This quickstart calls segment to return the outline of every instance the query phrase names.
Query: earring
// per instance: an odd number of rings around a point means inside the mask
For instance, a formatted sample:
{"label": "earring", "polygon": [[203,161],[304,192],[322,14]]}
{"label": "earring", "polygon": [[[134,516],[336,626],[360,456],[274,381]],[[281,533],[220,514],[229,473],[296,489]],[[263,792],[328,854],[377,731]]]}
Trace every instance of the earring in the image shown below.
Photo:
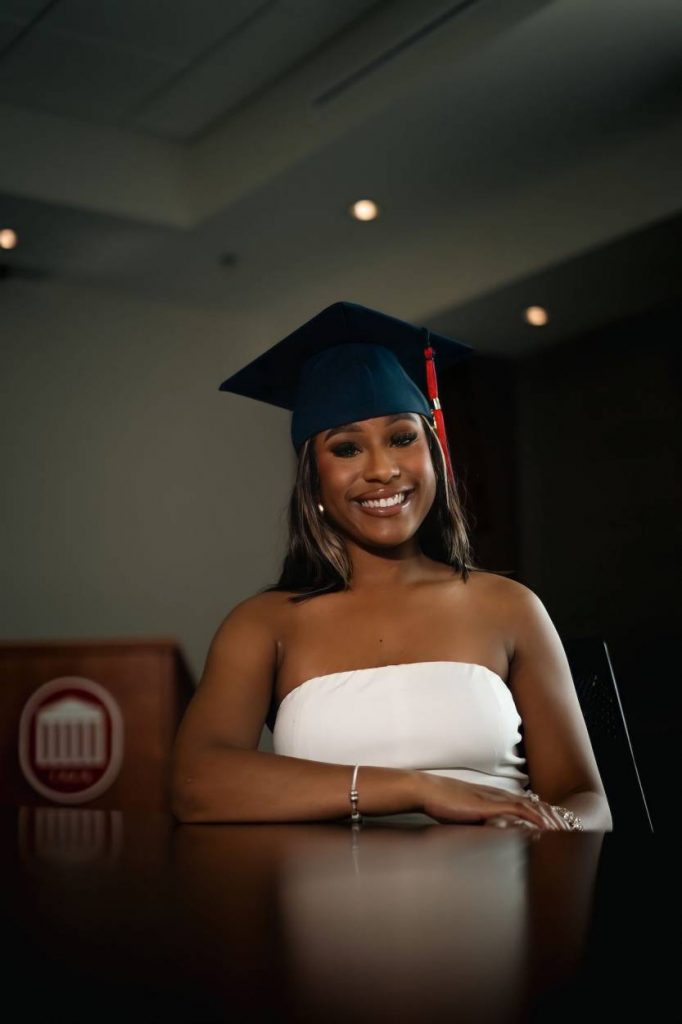
{"label": "earring", "polygon": [[324,513],[324,508],[323,504],[319,503],[318,504],[318,508],[320,512],[320,513]]}

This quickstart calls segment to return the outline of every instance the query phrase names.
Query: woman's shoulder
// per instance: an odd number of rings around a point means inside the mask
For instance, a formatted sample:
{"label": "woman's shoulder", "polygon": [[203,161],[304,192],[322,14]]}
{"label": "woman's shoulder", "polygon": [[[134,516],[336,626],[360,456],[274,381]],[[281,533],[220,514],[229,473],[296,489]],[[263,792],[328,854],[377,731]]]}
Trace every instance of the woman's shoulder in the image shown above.
{"label": "woman's shoulder", "polygon": [[498,572],[491,570],[477,569],[470,570],[469,581],[484,598],[489,598],[493,601],[511,606],[527,599],[530,595],[535,596],[532,590],[522,583]]}
{"label": "woman's shoulder", "polygon": [[532,611],[540,602],[534,592],[526,585],[505,575],[492,571],[477,571],[469,577],[469,582],[473,581],[472,596],[472,608],[476,611],[477,622],[493,625],[496,633],[505,637],[505,645],[509,659],[512,659],[517,648],[519,637],[523,632],[529,609]]}
{"label": "woman's shoulder", "polygon": [[292,591],[267,588],[259,591],[244,600],[241,604],[247,604],[254,608],[269,608],[283,605],[294,592]]}
{"label": "woman's shoulder", "polygon": [[257,635],[264,639],[269,635],[275,637],[286,609],[287,594],[282,592],[258,592],[239,601],[226,611],[217,627],[213,643],[219,645],[223,640],[227,643],[232,643],[241,635]]}

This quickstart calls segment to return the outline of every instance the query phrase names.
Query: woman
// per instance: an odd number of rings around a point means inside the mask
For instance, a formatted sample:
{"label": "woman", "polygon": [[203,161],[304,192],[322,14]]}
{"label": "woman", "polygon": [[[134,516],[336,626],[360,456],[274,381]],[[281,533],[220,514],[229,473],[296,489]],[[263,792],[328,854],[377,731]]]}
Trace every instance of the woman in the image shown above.
{"label": "woman", "polygon": [[[446,363],[460,359],[468,347],[358,305],[336,302],[220,387],[293,409],[292,438],[300,460],[290,511],[290,545],[279,584],[239,604],[224,620],[211,643],[203,677],[176,738],[173,771],[173,808],[181,821],[301,821],[364,815],[454,823],[480,823],[548,829],[611,829],[610,812],[561,642],[540,600],[523,585],[473,566],[442,427],[418,385],[425,375],[420,353],[425,352],[430,397],[438,410],[431,342]],[[274,722],[274,754],[256,749],[269,708]],[[515,750],[522,722],[528,766]]]}

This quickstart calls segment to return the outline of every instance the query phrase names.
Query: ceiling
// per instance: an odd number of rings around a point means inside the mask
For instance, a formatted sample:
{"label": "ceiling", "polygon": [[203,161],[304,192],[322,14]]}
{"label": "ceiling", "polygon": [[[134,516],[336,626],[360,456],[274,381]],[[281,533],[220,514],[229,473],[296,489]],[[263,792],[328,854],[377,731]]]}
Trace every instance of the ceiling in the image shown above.
{"label": "ceiling", "polygon": [[[0,226],[17,230],[20,245],[0,254],[4,286],[14,278],[75,282],[160,302],[250,314],[268,306],[281,320],[284,333],[337,298],[361,302],[456,333],[486,351],[518,353],[679,293],[682,195],[682,4],[677,0],[343,0],[97,0],[0,0]],[[347,215],[351,201],[373,197],[382,210],[377,221],[361,225]],[[550,303],[550,329],[529,328],[520,317],[525,304]]]}

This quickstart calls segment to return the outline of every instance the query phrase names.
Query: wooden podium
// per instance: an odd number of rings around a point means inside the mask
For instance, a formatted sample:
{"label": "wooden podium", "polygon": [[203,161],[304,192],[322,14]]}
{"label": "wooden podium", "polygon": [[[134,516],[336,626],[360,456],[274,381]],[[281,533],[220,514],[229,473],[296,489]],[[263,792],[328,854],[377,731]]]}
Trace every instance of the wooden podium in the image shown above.
{"label": "wooden podium", "polygon": [[0,642],[0,804],[15,806],[63,806],[116,809],[169,810],[169,766],[173,740],[183,714],[194,692],[193,681],[180,647],[172,638]]}

